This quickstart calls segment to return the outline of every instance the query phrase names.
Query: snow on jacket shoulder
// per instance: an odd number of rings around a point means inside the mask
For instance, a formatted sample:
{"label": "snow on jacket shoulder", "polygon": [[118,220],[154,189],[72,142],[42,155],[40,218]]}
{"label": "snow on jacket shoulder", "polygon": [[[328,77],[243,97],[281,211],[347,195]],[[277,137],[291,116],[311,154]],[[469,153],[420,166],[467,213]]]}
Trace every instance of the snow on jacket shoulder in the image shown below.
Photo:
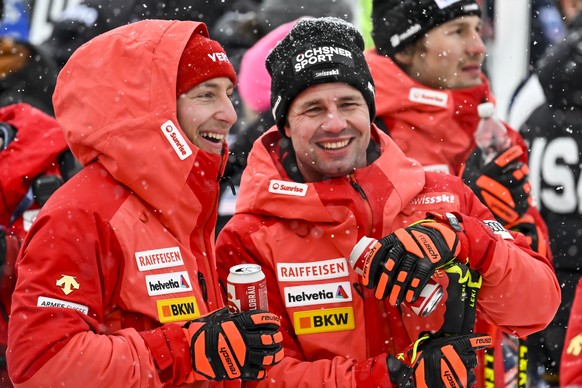
{"label": "snow on jacket shoulder", "polygon": [[[10,375],[16,386],[78,386],[151,387],[182,384],[192,369],[188,345],[180,324],[223,306],[217,280],[214,246],[218,177],[223,173],[226,157],[201,151],[189,141],[177,122],[175,87],[178,64],[183,49],[192,33],[207,32],[202,23],[149,20],[128,25],[99,36],[76,50],[60,74],[54,96],[57,120],[74,155],[85,167],[54,194],[42,209],[27,236],[17,262],[17,283],[12,304],[8,358]],[[170,131],[184,139],[182,151],[175,149]]]}
{"label": "snow on jacket shoulder", "polygon": [[[244,262],[260,264],[266,274],[270,310],[282,317],[285,352],[284,360],[269,370],[268,378],[258,384],[290,387],[319,385],[348,387],[364,384],[358,370],[376,357],[377,368],[385,368],[385,353],[397,354],[417,338],[420,331],[438,328],[442,324],[443,306],[428,317],[419,318],[404,306],[402,313],[385,302],[376,302],[371,291],[361,286],[359,278],[348,265],[347,258],[356,242],[365,235],[380,238],[425,217],[426,211],[447,212],[455,211],[480,219],[492,219],[492,216],[460,179],[451,175],[424,171],[419,163],[405,157],[390,138],[373,126],[372,136],[381,147],[381,155],[376,161],[348,176],[310,183],[300,183],[290,180],[278,160],[280,133],[273,128],[255,143],[243,176],[235,214],[219,235],[217,242],[217,257],[221,278],[225,278],[229,267]],[[478,305],[491,322],[514,334],[525,335],[545,327],[552,317],[559,303],[560,291],[551,267],[546,259],[530,251],[523,238],[516,236],[515,244],[497,237],[481,263],[484,279]],[[547,305],[547,309],[533,309],[542,301]],[[367,375],[367,384],[381,384]],[[539,284],[546,284],[550,291],[542,290]],[[387,384],[385,369],[382,383]]]}

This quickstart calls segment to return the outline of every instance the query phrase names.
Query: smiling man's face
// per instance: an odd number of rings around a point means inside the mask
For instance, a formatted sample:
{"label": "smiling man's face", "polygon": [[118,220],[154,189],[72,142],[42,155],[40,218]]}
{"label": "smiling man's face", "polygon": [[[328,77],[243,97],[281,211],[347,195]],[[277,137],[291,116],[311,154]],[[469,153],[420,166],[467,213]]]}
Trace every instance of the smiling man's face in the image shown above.
{"label": "smiling man's face", "polygon": [[318,181],[332,177],[343,176],[350,174],[357,168],[365,167],[367,162],[366,152],[370,139],[370,118],[368,106],[361,92],[355,88],[344,83],[337,82],[315,85],[304,90],[295,98],[290,106],[285,127],[285,133],[291,140],[295,151],[299,169],[306,181]]}
{"label": "smiling man's face", "polygon": [[407,74],[424,85],[437,89],[452,89],[472,87],[481,83],[481,68],[485,55],[486,49],[480,35],[482,20],[477,16],[462,16],[440,25],[432,29],[414,45],[413,49],[396,54],[396,59],[405,66]]}
{"label": "smiling man's face", "polygon": [[191,142],[202,150],[210,153],[221,154],[228,132],[237,119],[237,115],[234,109],[231,99],[234,87],[230,79],[226,77],[221,77],[208,80],[200,84],[178,97],[177,106],[178,121],[182,129]]}

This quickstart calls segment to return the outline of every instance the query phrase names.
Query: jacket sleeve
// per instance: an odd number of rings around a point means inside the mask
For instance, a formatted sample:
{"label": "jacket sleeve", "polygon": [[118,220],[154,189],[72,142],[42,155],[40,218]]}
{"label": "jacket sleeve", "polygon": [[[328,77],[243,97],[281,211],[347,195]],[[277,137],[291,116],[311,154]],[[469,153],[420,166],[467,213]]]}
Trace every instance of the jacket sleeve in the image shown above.
{"label": "jacket sleeve", "polygon": [[[100,386],[159,387],[163,385],[154,362],[162,358],[164,347],[159,346],[150,348],[141,333],[132,328],[111,329],[120,325],[110,307],[115,305],[114,291],[122,273],[121,250],[113,233],[96,215],[83,211],[72,212],[60,210],[42,215],[36,220],[26,238],[16,265],[17,283],[13,294],[7,356],[10,376],[17,387],[33,387],[51,385],[76,386],[94,386],[98,380]],[[179,349],[187,348],[182,328],[178,327],[161,334],[172,339]],[[190,357],[187,351],[166,362],[188,365]],[[149,333],[149,343],[155,343],[155,338]],[[175,370],[179,365],[171,365]],[[68,218],[70,222],[61,222]]]}
{"label": "jacket sleeve", "polygon": [[[255,385],[259,386],[288,387],[312,386],[339,387],[391,387],[386,364],[386,355],[380,355],[375,358],[358,363],[353,359],[338,356],[328,359],[324,354],[320,359],[311,361],[305,360],[301,347],[295,335],[291,320],[285,308],[285,304],[280,295],[273,267],[261,254],[253,242],[252,233],[257,229],[247,224],[242,224],[241,219],[235,216],[218,235],[216,248],[219,274],[221,281],[225,285],[229,267],[243,263],[253,263],[261,265],[267,279],[268,299],[269,311],[281,317],[281,330],[283,337],[284,357],[282,361],[268,370],[267,377]],[[245,221],[249,220],[252,216],[245,215]],[[237,230],[245,231],[239,234]]]}
{"label": "jacket sleeve", "polygon": [[521,337],[543,329],[550,323],[559,306],[561,298],[561,291],[554,271],[549,259],[531,250],[524,236],[520,233],[508,232],[495,233],[480,220],[494,220],[493,215],[463,183],[465,195],[465,215],[460,215],[466,238],[465,244],[468,248],[467,256],[471,267],[478,270],[484,278],[478,300],[478,307],[489,321],[510,334]]}
{"label": "jacket sleeve", "polygon": [[579,280],[570,315],[563,349],[560,367],[560,386],[582,386],[582,296],[582,279]]}

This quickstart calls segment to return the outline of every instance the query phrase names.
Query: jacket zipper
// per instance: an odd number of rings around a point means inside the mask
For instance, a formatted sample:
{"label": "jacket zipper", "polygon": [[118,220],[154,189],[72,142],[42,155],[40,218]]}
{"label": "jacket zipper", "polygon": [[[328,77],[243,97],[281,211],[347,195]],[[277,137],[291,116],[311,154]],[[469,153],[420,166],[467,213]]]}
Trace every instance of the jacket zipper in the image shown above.
{"label": "jacket zipper", "polygon": [[361,186],[356,182],[354,177],[352,173],[350,176],[350,183],[353,188],[357,191],[364,200],[368,200],[367,196]]}
{"label": "jacket zipper", "polygon": [[205,302],[208,302],[208,292],[206,282],[204,276],[201,272],[198,272],[198,280],[199,286],[201,290],[203,298]]}
{"label": "jacket zipper", "polygon": [[355,174],[349,174],[349,178],[351,186],[356,190],[363,200],[365,209],[366,210],[367,218],[369,221],[367,225],[369,225],[367,230],[363,231],[364,235],[368,236],[371,232],[372,227],[374,218],[373,216],[372,209],[368,200],[368,197],[363,189],[358,183],[355,177]]}

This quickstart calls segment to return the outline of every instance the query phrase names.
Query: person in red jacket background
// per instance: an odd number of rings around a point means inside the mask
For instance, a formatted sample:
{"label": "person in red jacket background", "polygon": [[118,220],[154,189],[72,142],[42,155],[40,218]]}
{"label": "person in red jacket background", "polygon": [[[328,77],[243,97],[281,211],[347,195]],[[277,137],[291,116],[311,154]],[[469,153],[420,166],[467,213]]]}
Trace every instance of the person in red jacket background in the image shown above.
{"label": "person in red jacket background", "polygon": [[277,363],[282,356],[278,318],[262,310],[231,314],[224,307],[217,281],[214,246],[219,181],[227,159],[226,135],[237,118],[230,98],[236,83],[235,71],[219,42],[209,39],[206,25],[202,22],[150,20],[126,25],[97,36],[75,51],[60,73],[53,98],[56,119],[72,152],[84,167],[49,198],[26,235],[16,263],[17,282],[12,300],[7,357],[10,377],[17,387],[60,386],[157,387],[189,384],[212,385],[214,381],[264,378],[267,366]]}
{"label": "person in red jacket background", "polygon": [[[267,56],[267,68],[271,76],[271,108],[276,124],[255,142],[242,178],[235,214],[217,236],[217,257],[221,279],[226,279],[230,266],[241,263],[259,263],[266,277],[269,309],[281,317],[285,357],[269,371],[269,378],[258,382],[259,386],[293,387],[302,386],[351,387],[404,386],[412,373],[416,386],[438,386],[448,374],[458,376],[457,386],[469,386],[477,353],[468,344],[478,336],[471,334],[475,321],[466,314],[451,314],[458,303],[470,309],[476,302],[467,289],[481,285],[475,306],[486,320],[513,335],[526,335],[544,328],[554,315],[560,300],[560,289],[548,258],[531,250],[522,234],[505,230],[458,176],[425,171],[420,163],[405,156],[392,139],[374,125],[375,107],[374,83],[363,54],[363,38],[352,25],[335,18],[301,19]],[[417,316],[409,306],[432,276],[443,282],[448,295],[429,316]],[[349,265],[347,259],[357,242],[365,236],[380,240],[366,258],[362,278]],[[403,362],[395,359],[426,331],[436,336],[421,344],[422,358]],[[450,290],[461,281],[468,287],[458,301]],[[461,278],[445,276],[451,259]],[[481,284],[472,270],[483,276]],[[438,367],[449,362],[451,370]],[[542,303],[545,309],[534,308]]]}
{"label": "person in red jacket background", "polygon": [[20,103],[0,107],[0,354],[0,386],[11,386],[5,362],[5,353],[7,342],[8,315],[10,311],[12,294],[16,281],[14,266],[19,248],[25,236],[41,207],[56,190],[77,171],[78,166],[67,146],[62,131],[53,117],[26,103]]}
{"label": "person in red jacket background", "polygon": [[[480,120],[477,107],[484,102],[495,102],[489,83],[482,71],[486,48],[480,35],[482,26],[481,9],[476,0],[374,0],[372,13],[374,49],[366,51],[366,58],[376,83],[377,123],[386,130],[406,155],[419,161],[427,170],[459,175],[506,228],[522,232],[536,251],[552,260],[547,227],[538,210],[532,203],[527,163],[527,147],[519,133],[505,124],[512,147],[499,153],[495,160],[485,165],[481,163],[481,152],[475,143],[474,134]],[[508,357],[508,373],[515,382],[518,363]],[[496,385],[501,385],[505,379],[502,364],[496,363]],[[506,338],[509,349],[515,349],[515,339]],[[502,359],[500,339],[496,359]],[[521,353],[525,352],[525,342],[521,341]]]}

